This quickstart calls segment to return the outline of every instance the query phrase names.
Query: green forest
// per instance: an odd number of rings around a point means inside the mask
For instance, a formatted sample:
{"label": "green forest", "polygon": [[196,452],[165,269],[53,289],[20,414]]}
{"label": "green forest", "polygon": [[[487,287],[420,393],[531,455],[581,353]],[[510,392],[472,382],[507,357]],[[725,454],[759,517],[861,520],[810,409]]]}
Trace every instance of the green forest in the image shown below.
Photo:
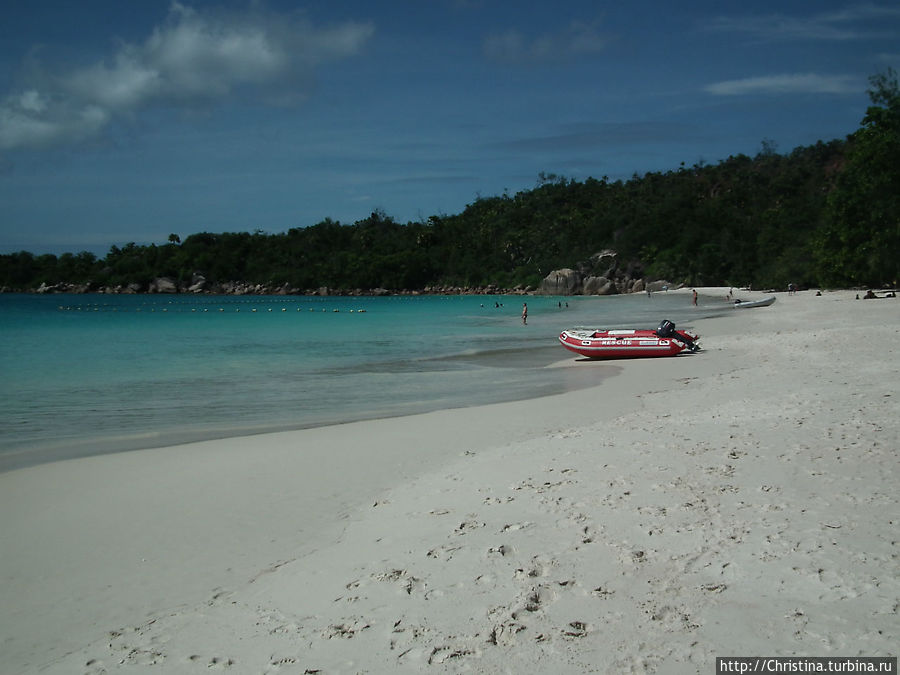
{"label": "green forest", "polygon": [[78,284],[90,290],[129,286],[145,291],[153,278],[168,277],[185,289],[199,273],[212,285],[235,281],[306,292],[324,286],[336,292],[382,288],[397,291],[443,286],[512,288],[537,285],[552,270],[586,265],[597,251],[613,249],[619,261],[647,280],[664,279],[672,283],[784,288],[790,281],[802,287],[896,287],[900,272],[900,95],[894,70],[870,77],[870,104],[857,130],[845,139],[817,143],[780,155],[768,140],[756,156],[734,155],[714,165],[697,164],[612,182],[607,177],[579,181],[543,173],[532,190],[477,199],[457,215],[435,215],[422,222],[399,223],[381,211],[350,225],[330,220],[276,234],[259,232],[172,234],[166,244],[113,246],[103,259],[91,254],[35,255],[25,251],[0,256],[0,287],[10,292],[63,283]]}

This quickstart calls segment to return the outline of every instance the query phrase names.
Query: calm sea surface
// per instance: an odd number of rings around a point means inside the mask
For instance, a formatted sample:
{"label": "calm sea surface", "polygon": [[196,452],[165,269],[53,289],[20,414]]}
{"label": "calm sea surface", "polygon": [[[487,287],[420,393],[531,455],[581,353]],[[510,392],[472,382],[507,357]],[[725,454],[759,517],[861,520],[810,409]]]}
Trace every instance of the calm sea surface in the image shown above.
{"label": "calm sea surface", "polygon": [[[56,459],[273,430],[298,428],[540,396],[596,384],[596,369],[546,369],[547,364],[574,356],[556,343],[559,331],[574,326],[655,327],[664,317],[684,326],[709,312],[691,306],[688,295],[660,294],[610,297],[406,296],[371,298],[269,296],[0,295],[0,471]],[[522,301],[529,303],[529,325],[521,325]]]}

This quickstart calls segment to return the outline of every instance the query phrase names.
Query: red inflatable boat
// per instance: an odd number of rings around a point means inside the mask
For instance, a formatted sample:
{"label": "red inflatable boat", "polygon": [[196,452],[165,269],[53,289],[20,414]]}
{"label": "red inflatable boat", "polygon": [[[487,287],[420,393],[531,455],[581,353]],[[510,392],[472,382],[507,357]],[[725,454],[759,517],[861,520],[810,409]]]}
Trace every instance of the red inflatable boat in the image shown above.
{"label": "red inflatable boat", "polygon": [[691,352],[699,351],[699,347],[696,343],[699,336],[683,331],[676,331],[673,323],[666,320],[656,329],[624,329],[608,330],[574,329],[563,331],[559,337],[561,344],[567,349],[588,358],[639,358],[677,355],[686,349]]}

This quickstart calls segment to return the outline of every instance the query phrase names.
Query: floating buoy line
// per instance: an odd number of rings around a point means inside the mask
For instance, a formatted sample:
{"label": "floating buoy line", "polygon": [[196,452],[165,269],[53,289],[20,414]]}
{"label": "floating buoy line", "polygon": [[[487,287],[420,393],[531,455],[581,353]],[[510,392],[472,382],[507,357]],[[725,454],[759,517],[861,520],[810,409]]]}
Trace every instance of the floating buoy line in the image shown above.
{"label": "floating buoy line", "polygon": [[[237,313],[243,312],[256,313],[287,313],[296,309],[296,312],[329,313],[346,313],[355,314],[368,313],[364,308],[337,308],[313,307],[305,303],[301,304],[290,300],[267,300],[263,302],[248,300],[235,300],[224,303],[211,303],[205,304],[187,301],[170,301],[166,303],[146,302],[132,306],[110,303],[89,303],[70,305],[59,305],[57,309],[61,311],[84,312],[143,313]],[[278,307],[276,305],[297,305],[296,308],[284,306]]]}

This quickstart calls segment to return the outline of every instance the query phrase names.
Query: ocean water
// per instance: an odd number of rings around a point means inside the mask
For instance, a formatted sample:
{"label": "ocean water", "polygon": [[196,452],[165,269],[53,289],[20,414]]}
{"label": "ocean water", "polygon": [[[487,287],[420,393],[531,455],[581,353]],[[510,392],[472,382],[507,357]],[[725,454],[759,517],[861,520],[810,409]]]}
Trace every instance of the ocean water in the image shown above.
{"label": "ocean water", "polygon": [[[597,384],[597,369],[545,368],[553,362],[574,357],[556,342],[559,331],[575,326],[610,327],[655,327],[664,317],[683,327],[710,312],[691,306],[688,295],[661,293],[615,297],[459,296],[323,297],[271,296],[0,295],[0,471],[63,458],[173,444],[202,439],[299,428],[541,396]],[[529,304],[528,325],[521,324],[522,302]]]}

